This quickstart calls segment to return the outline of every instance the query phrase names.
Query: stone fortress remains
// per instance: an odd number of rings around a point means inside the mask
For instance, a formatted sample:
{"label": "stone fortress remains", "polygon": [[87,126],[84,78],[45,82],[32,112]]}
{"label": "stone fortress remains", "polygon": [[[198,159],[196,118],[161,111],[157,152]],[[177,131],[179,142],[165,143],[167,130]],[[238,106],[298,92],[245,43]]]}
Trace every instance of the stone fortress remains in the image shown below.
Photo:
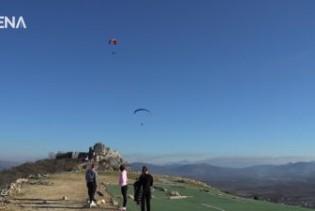
{"label": "stone fortress remains", "polygon": [[77,151],[69,152],[58,152],[56,155],[56,159],[75,159],[83,161],[95,161],[101,163],[106,163],[112,166],[121,165],[119,164],[125,163],[122,157],[118,151],[105,146],[105,144],[98,142],[100,143],[95,143],[93,147],[89,147],[89,151],[87,152],[75,152]]}

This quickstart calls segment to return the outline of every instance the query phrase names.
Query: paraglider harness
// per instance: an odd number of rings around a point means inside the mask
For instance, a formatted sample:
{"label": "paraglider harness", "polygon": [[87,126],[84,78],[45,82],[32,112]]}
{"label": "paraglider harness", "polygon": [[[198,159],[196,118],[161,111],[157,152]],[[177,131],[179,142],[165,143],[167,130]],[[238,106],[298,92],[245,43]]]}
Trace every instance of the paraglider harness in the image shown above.
{"label": "paraglider harness", "polygon": [[134,182],[133,187],[134,185],[134,201],[139,205],[141,202],[142,195],[143,193],[143,189],[142,184],[140,187],[139,184],[139,179],[138,179]]}

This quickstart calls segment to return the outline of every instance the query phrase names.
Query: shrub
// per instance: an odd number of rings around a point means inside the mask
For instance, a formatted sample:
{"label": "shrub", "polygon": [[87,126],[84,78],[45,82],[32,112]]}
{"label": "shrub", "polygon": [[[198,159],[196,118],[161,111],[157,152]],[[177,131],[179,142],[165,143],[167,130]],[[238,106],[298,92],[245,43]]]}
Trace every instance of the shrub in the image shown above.
{"label": "shrub", "polygon": [[27,162],[25,163],[7,170],[4,170],[0,172],[0,189],[2,189],[9,185],[11,183],[15,181],[19,178],[25,178],[32,174],[41,174],[54,173],[73,170],[79,163],[79,161],[78,160],[68,159],[50,160],[52,159],[45,159],[43,160],[39,160],[35,162]]}

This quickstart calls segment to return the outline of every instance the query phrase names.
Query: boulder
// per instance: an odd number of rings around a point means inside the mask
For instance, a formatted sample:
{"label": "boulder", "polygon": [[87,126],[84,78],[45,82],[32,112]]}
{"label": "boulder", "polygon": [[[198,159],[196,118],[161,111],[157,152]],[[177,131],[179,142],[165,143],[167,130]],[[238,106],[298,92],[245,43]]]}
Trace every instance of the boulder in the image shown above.
{"label": "boulder", "polygon": [[171,191],[170,194],[172,196],[180,196],[179,192],[175,191]]}

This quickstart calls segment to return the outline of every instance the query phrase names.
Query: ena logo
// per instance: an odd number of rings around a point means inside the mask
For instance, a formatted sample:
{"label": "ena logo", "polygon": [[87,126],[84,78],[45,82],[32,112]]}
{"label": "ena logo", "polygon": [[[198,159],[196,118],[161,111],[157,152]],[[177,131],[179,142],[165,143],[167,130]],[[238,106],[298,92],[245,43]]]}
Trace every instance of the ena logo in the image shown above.
{"label": "ena logo", "polygon": [[0,16],[0,30],[3,29],[9,29],[7,28],[17,29],[21,28],[26,29],[27,27],[25,22],[23,16],[18,17],[12,16],[13,17],[4,16]]}

